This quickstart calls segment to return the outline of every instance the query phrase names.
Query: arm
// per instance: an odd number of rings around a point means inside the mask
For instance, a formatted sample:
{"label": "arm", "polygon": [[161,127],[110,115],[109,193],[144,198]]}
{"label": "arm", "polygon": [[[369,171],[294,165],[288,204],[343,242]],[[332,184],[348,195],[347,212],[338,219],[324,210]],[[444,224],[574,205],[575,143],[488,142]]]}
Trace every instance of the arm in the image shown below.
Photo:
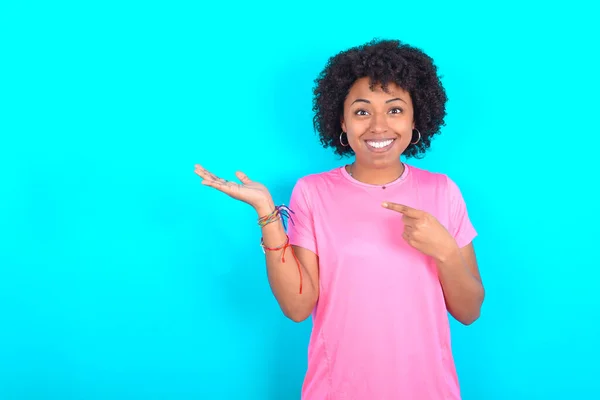
{"label": "arm", "polygon": [[[318,280],[318,262],[317,255],[313,252],[300,247],[290,246],[277,250],[265,250],[268,277],[271,288],[284,314],[289,318],[297,322],[305,320],[312,312],[317,302],[319,285]],[[235,199],[246,203],[252,206],[258,214],[259,218],[272,213],[275,208],[270,194],[267,188],[258,182],[250,180],[242,171],[235,172],[240,183],[229,181],[219,177],[208,171],[200,165],[195,165],[195,173],[202,178],[202,184],[215,189]],[[268,248],[278,248],[286,244],[288,239],[281,220],[277,220],[262,227],[263,245]],[[300,286],[303,293],[299,293]],[[296,210],[297,214],[302,210]]]}
{"label": "arm", "polygon": [[445,299],[447,308],[451,315],[457,320],[465,325],[469,325],[479,318],[481,308],[484,298],[485,293],[480,276],[473,245],[474,244],[470,243],[462,248],[456,247],[441,257],[435,260],[438,268],[438,273]]}
{"label": "arm", "polygon": [[[314,309],[319,295],[318,272],[318,259],[316,254],[304,248],[296,246],[282,250],[265,252],[268,278],[273,293],[284,314],[293,321],[300,322],[308,318]],[[262,229],[264,247],[277,248],[286,243],[287,237],[281,220],[265,225]],[[273,202],[269,200],[256,208],[259,218],[269,214],[275,209]],[[298,293],[302,283],[302,294]],[[296,257],[292,255],[293,250]]]}
{"label": "arm", "polygon": [[484,296],[484,292],[479,273],[472,243],[460,248],[455,238],[429,213],[403,205],[387,202],[382,205],[386,208],[401,213],[404,226],[403,238],[410,245],[435,260],[438,270],[438,275],[444,294],[447,309],[455,319],[466,325],[473,323],[479,316]]}

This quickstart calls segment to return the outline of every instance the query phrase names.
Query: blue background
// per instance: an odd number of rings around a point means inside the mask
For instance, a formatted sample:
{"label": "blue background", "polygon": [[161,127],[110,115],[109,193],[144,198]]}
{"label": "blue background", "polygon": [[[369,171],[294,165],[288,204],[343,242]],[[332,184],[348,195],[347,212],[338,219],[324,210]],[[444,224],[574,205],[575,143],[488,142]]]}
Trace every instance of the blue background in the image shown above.
{"label": "blue background", "polygon": [[229,179],[237,168],[267,185],[278,203],[287,202],[295,181],[305,174],[323,171],[348,162],[323,149],[312,129],[311,91],[314,79],[331,54],[377,37],[400,39],[424,49],[436,60],[449,96],[447,125],[425,158],[412,164],[450,175],[462,188],[472,220],[480,234],[475,243],[487,294],[481,319],[468,328],[452,322],[453,346],[464,399],[599,399],[600,302],[594,293],[599,279],[597,198],[598,106],[598,7],[575,0],[556,7],[545,2],[402,2],[200,3],[152,2],[113,4],[98,2],[1,4],[0,9],[0,135],[0,399],[298,399],[305,367],[310,321],[299,324],[284,319],[268,287],[254,211],[200,184],[192,169],[197,162]]}

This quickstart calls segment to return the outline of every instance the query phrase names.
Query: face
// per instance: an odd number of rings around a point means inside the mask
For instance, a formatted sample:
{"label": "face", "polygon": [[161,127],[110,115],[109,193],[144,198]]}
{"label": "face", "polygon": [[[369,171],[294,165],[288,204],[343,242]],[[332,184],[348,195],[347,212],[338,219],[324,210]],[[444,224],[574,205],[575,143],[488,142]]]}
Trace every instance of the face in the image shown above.
{"label": "face", "polygon": [[351,88],[344,104],[344,111],[342,121],[342,130],[347,133],[348,143],[354,151],[356,156],[356,161],[370,166],[379,168],[399,162],[400,156],[410,144],[414,127],[413,110],[412,100],[408,92],[393,83],[388,84],[387,93],[379,86],[375,86],[372,91],[369,87],[369,77],[358,79]]}

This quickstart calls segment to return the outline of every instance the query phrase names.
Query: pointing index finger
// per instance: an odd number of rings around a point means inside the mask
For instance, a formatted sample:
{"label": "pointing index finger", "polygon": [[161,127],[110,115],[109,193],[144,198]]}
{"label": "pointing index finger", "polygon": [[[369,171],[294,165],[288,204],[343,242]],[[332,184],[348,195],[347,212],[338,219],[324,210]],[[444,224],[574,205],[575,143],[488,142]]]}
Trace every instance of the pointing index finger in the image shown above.
{"label": "pointing index finger", "polygon": [[410,218],[418,218],[421,216],[422,212],[419,210],[410,207],[405,205],[394,203],[388,202],[384,202],[382,205],[383,207],[400,213]]}

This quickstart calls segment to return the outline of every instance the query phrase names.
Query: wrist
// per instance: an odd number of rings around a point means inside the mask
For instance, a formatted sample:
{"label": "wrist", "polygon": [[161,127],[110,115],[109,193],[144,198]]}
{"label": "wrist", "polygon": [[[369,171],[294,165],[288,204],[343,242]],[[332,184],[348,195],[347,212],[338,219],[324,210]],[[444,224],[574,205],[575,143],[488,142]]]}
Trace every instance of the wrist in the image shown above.
{"label": "wrist", "polygon": [[271,213],[275,210],[275,205],[272,199],[270,198],[269,198],[259,203],[254,207],[259,217],[262,217]]}
{"label": "wrist", "polygon": [[454,243],[448,245],[436,255],[435,259],[438,265],[442,266],[444,265],[453,263],[453,261],[461,258],[460,249],[455,241]]}

